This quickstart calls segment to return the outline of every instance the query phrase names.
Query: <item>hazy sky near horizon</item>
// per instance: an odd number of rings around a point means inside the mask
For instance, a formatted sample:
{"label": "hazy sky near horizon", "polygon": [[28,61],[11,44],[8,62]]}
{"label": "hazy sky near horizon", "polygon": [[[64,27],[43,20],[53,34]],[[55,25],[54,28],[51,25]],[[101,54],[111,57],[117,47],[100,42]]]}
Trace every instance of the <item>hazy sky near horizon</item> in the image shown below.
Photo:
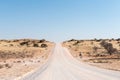
{"label": "hazy sky near horizon", "polygon": [[73,38],[78,39],[83,39],[102,38],[119,38],[120,36],[120,0],[1,0],[0,3],[0,39],[5,39],[24,38],[35,38],[40,39],[44,38],[48,40],[55,41],[62,41]]}

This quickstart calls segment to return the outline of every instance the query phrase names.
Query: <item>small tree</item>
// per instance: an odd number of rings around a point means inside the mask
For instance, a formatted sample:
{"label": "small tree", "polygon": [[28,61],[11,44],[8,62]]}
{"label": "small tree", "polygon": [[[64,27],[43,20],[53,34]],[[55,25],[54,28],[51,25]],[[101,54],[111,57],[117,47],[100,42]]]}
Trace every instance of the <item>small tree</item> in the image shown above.
{"label": "small tree", "polygon": [[117,49],[115,47],[114,49],[112,43],[107,43],[109,42],[102,41],[100,44],[101,46],[105,48],[110,55],[113,55],[111,54],[117,52]]}

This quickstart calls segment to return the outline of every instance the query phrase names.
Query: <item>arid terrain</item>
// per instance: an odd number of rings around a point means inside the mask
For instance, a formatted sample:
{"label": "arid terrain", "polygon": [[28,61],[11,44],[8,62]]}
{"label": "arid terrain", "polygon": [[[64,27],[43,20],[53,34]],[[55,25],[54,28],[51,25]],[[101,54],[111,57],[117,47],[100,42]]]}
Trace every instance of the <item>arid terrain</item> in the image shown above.
{"label": "arid terrain", "polygon": [[120,74],[119,76],[120,72],[118,71],[116,71],[104,69],[89,65],[90,64],[86,64],[80,61],[79,61],[72,56],[67,48],[63,47],[61,44],[57,43],[52,53],[52,55],[48,62],[41,68],[37,70],[31,74],[30,74],[25,77],[19,80],[119,80],[120,78]]}
{"label": "arid terrain", "polygon": [[82,61],[88,63],[88,64],[103,68],[107,69],[120,71],[120,39],[102,39],[86,40],[77,40],[74,39],[70,40],[63,42],[63,46],[68,48],[74,58],[75,57],[77,60]]}
{"label": "arid terrain", "polygon": [[0,40],[0,80],[20,80],[18,79],[30,73],[31,72],[35,71],[37,68],[41,68],[39,67],[45,64],[44,63],[48,60],[48,56],[49,56],[51,51],[54,46],[54,43],[47,41],[43,39],[42,40],[26,39],[20,39],[16,40]]}
{"label": "arid terrain", "polygon": [[[43,40],[24,39],[21,39],[17,40],[0,40],[0,80],[88,80],[89,77],[89,80],[119,80],[120,78],[120,68],[120,64],[119,45],[119,39],[117,40],[109,40],[105,39],[97,40],[98,39],[92,40],[74,40],[74,39],[67,41],[63,42],[62,44],[58,43],[56,45],[52,42],[47,41],[43,39]],[[108,69],[113,69],[111,70],[106,70]],[[113,71],[113,70],[117,70],[118,71]],[[93,65],[95,66],[90,66]],[[101,67],[103,68],[98,68]],[[107,69],[102,69],[105,68]]]}

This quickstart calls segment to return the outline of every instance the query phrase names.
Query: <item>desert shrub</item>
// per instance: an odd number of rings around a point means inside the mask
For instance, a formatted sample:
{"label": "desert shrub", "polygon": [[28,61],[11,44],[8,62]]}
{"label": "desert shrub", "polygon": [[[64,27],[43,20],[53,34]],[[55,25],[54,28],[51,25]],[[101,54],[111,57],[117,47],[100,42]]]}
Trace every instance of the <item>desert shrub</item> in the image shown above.
{"label": "desert shrub", "polygon": [[3,62],[6,63],[6,61]]}
{"label": "desert shrub", "polygon": [[75,41],[77,40],[74,39],[70,39],[72,40],[68,40],[68,42]]}
{"label": "desert shrub", "polygon": [[105,46],[107,43],[104,39],[100,44],[101,46]]}
{"label": "desert shrub", "polygon": [[47,44],[41,44],[41,47],[44,48],[48,47]]}
{"label": "desert shrub", "polygon": [[13,40],[12,42],[18,42],[20,40],[15,39],[17,40]]}
{"label": "desert shrub", "polygon": [[20,44],[21,46],[26,45],[28,45],[28,42],[21,42]]}
{"label": "desert shrub", "polygon": [[73,46],[70,45],[67,47],[71,48]]}
{"label": "desert shrub", "polygon": [[10,44],[10,46],[13,46],[13,44]]}
{"label": "desert shrub", "polygon": [[92,41],[91,44],[92,45],[95,43]]}
{"label": "desert shrub", "polygon": [[72,45],[76,45],[80,43],[84,42],[84,40],[76,40],[76,42]]}
{"label": "desert shrub", "polygon": [[40,63],[42,61],[39,60],[36,62]]}
{"label": "desert shrub", "polygon": [[120,38],[119,38],[117,39],[116,40],[116,41],[120,41]]}
{"label": "desert shrub", "polygon": [[97,55],[93,55],[93,57],[106,57],[106,55],[104,54],[95,54]]}
{"label": "desert shrub", "polygon": [[83,40],[77,40],[77,43],[81,43],[85,41]]}
{"label": "desert shrub", "polygon": [[47,40],[43,39],[38,42],[42,43],[46,41]]}
{"label": "desert shrub", "polygon": [[79,41],[76,41],[77,44],[82,42],[78,40]]}
{"label": "desert shrub", "polygon": [[5,67],[10,68],[13,66],[7,63],[6,65],[5,63]]}
{"label": "desert shrub", "polygon": [[75,46],[76,45],[80,42],[76,41],[73,45]]}
{"label": "desert shrub", "polygon": [[80,58],[82,58],[82,52],[80,52],[79,55]]}
{"label": "desert shrub", "polygon": [[18,62],[17,60],[17,63],[21,63],[20,59]]}
{"label": "desert shrub", "polygon": [[114,41],[116,39],[113,38],[110,40]]}
{"label": "desert shrub", "polygon": [[0,68],[1,70],[4,66],[0,64]]}
{"label": "desert shrub", "polygon": [[37,44],[33,44],[33,47],[39,47],[39,45]]}
{"label": "desert shrub", "polygon": [[105,48],[110,55],[113,55],[111,54],[117,52],[117,49],[115,47],[114,49],[112,43],[109,43],[103,40],[100,44],[101,46]]}
{"label": "desert shrub", "polygon": [[118,41],[117,43],[119,44],[120,42]]}
{"label": "desert shrub", "polygon": [[109,40],[110,43],[112,40]]}

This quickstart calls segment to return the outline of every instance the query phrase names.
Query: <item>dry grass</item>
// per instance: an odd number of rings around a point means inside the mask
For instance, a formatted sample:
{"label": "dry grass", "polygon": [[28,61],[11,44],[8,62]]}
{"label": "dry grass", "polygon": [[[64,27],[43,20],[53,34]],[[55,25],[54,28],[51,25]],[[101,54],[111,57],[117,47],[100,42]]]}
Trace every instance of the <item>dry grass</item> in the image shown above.
{"label": "dry grass", "polygon": [[16,59],[21,58],[33,58],[34,56],[41,55],[41,53],[44,53],[45,49],[46,51],[48,47],[52,44],[54,43],[51,43],[43,39],[44,40],[39,40],[25,39],[21,39],[19,40],[0,40],[0,59],[8,59],[13,58],[11,59],[16,58],[14,59],[18,58]]}
{"label": "dry grass", "polygon": [[40,40],[26,39],[20,39],[18,40],[0,40],[0,80],[2,79],[7,80],[14,80],[14,79],[23,75],[31,71],[36,69],[37,68],[38,68],[45,63],[49,56],[48,56],[51,49],[53,48],[54,44],[55,43],[49,42],[47,41],[43,39],[44,40]]}
{"label": "dry grass", "polygon": [[[92,40],[75,40],[74,39],[67,41],[63,42],[63,46],[67,47],[70,51],[73,56],[74,57],[79,60],[82,61],[86,62],[93,65],[104,68],[115,70],[120,70],[120,39],[104,39],[96,40],[98,39]],[[118,50],[117,51],[113,53],[111,53],[113,55],[110,55],[106,49],[100,44],[103,40],[107,42],[108,43],[112,44],[114,49]],[[82,54],[82,58],[81,56]]]}
{"label": "dry grass", "polygon": [[[100,57],[99,56],[103,57],[109,54],[106,49],[102,46],[101,45],[100,43],[104,40],[100,39],[102,40],[70,40],[63,43],[63,47],[64,46],[70,49],[71,50],[75,51],[77,56],[78,55],[81,53],[82,53],[83,57],[86,57],[89,56],[87,57],[94,56],[98,57],[96,56]],[[114,40],[104,39],[107,43],[111,43],[113,45],[113,49],[114,47],[117,51],[116,55],[117,54],[120,54],[120,42],[119,44],[120,41],[118,40]]]}
{"label": "dry grass", "polygon": [[0,69],[4,68],[8,68],[6,69],[11,68],[12,68],[13,65],[8,63],[4,64],[0,64]]}

